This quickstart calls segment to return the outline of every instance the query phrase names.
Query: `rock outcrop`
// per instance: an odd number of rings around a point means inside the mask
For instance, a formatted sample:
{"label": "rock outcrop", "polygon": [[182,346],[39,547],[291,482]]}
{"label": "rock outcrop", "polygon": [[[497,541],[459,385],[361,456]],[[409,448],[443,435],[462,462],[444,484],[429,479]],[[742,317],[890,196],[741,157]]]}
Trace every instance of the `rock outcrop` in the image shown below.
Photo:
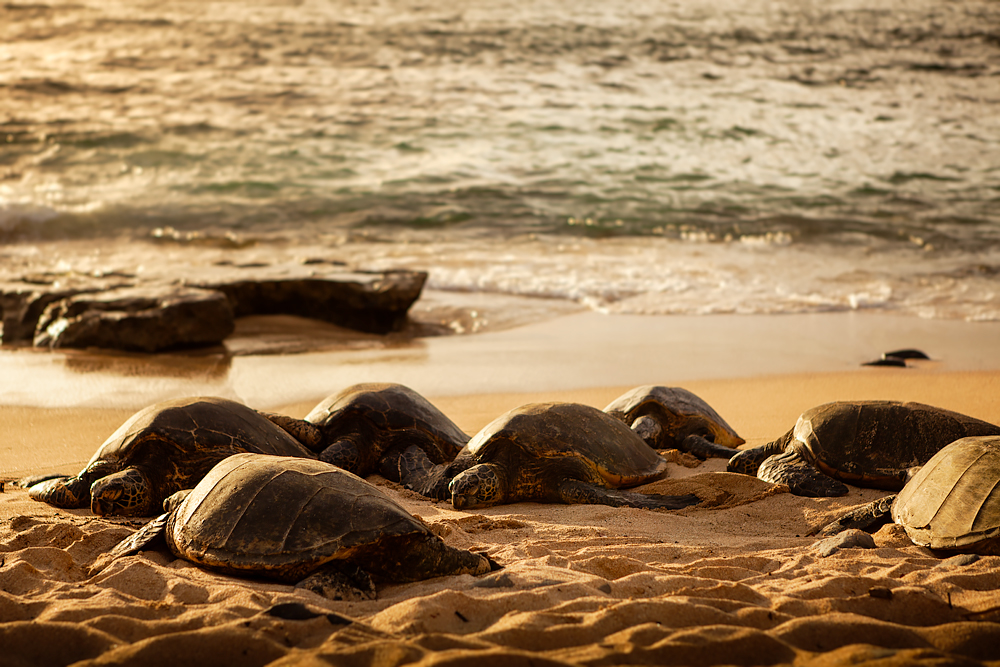
{"label": "rock outcrop", "polygon": [[61,299],[49,304],[39,318],[33,343],[36,347],[69,348],[97,347],[142,352],[153,352],[174,348],[213,345],[221,343],[235,328],[233,309],[224,293],[218,291],[174,286],[123,287],[105,292],[85,293]]}
{"label": "rock outcrop", "polygon": [[73,276],[33,276],[29,279],[0,284],[0,309],[3,319],[3,345],[32,344],[38,347],[96,347],[149,352],[181,347],[216,345],[233,332],[235,318],[251,315],[282,314],[302,316],[369,333],[384,334],[403,329],[409,308],[419,297],[428,274],[404,269],[380,272],[356,271],[335,263],[312,264],[282,264],[215,265],[207,267],[187,267],[183,280],[168,280],[162,275],[142,277],[123,274],[105,277]]}

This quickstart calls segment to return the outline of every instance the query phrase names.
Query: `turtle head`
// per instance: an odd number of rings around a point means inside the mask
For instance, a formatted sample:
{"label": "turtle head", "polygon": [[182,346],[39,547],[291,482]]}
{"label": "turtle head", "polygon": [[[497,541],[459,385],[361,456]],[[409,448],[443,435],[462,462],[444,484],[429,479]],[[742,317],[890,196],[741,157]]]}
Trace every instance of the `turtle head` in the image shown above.
{"label": "turtle head", "polygon": [[451,494],[453,506],[457,509],[464,509],[489,506],[502,502],[504,497],[505,477],[497,466],[486,462],[472,467],[456,476],[450,483],[448,488]]}
{"label": "turtle head", "polygon": [[128,468],[122,471],[100,478],[93,483],[90,490],[92,511],[97,515],[120,516],[148,516],[158,512],[159,508],[153,497],[152,488],[145,474],[135,468]]}

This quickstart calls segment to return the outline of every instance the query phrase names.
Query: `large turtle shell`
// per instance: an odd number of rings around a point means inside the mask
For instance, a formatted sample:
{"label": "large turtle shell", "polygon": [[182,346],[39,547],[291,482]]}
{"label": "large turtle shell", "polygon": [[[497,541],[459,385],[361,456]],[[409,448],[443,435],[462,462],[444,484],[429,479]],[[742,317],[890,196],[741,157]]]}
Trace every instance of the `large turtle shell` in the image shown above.
{"label": "large turtle shell", "polygon": [[745,442],[711,406],[695,394],[681,387],[669,387],[657,385],[644,385],[636,388],[622,395],[604,408],[605,412],[629,424],[639,417],[649,415],[656,418],[666,433],[666,440],[679,444],[688,434],[700,435],[720,445],[735,448]]}
{"label": "large turtle shell", "polygon": [[103,472],[111,468],[119,470],[135,466],[143,469],[158,493],[165,497],[179,490],[192,487],[217,463],[230,455],[243,452],[306,457],[313,456],[303,445],[258,412],[240,403],[216,397],[196,397],[171,400],[157,403],[137,412],[109,437],[97,451],[81,475],[86,477],[92,467]]}
{"label": "large turtle shell", "polygon": [[1000,435],[1000,427],[959,413],[915,402],[876,401],[831,402],[803,412],[795,426],[778,441],[788,445],[826,474],[846,482],[895,490],[902,488],[907,470],[925,463],[944,446],[965,436]]}
{"label": "large turtle shell", "polygon": [[362,383],[357,384],[329,397],[317,405],[304,419],[323,429],[325,444],[330,444],[342,429],[351,430],[359,418],[368,421],[379,430],[387,433],[417,430],[429,437],[421,439],[429,458],[436,463],[449,463],[469,440],[469,436],[435,406],[417,392],[403,385],[391,383]]}
{"label": "large turtle shell", "polygon": [[941,449],[915,474],[898,495],[892,507],[892,520],[902,525],[913,542],[932,549],[974,551],[997,554],[1000,550],[997,539],[1000,535],[1000,437],[964,437]]}
{"label": "large turtle shell", "polygon": [[621,421],[591,406],[573,403],[533,403],[511,410],[490,423],[471,439],[465,450],[478,463],[494,461],[516,466],[519,456],[551,461],[566,457],[580,459],[598,472],[608,486],[618,488],[634,486],[660,478],[666,473],[667,462]]}
{"label": "large turtle shell", "polygon": [[318,460],[241,454],[225,459],[210,472],[171,514],[166,526],[168,543],[174,554],[201,565],[238,574],[252,573],[295,582],[328,561],[347,558],[398,537],[429,535],[428,528],[380,490],[349,472]]}

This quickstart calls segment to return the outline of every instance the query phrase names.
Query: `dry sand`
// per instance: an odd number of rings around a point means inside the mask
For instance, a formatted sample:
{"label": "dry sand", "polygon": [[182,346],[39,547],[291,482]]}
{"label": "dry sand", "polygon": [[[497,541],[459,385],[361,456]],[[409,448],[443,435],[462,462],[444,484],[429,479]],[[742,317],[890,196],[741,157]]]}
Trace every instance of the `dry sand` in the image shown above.
{"label": "dry sand", "polygon": [[[678,456],[667,479],[650,486],[663,493],[697,493],[703,503],[677,512],[524,503],[464,513],[422,498],[378,477],[372,479],[454,546],[486,551],[505,568],[484,577],[456,576],[403,585],[383,585],[375,602],[335,602],[289,586],[216,575],[156,550],[125,558],[93,577],[86,571],[97,557],[135,529],[137,521],[97,519],[87,511],[60,511],[29,500],[25,491],[8,484],[0,499],[0,665],[336,665],[469,664],[485,665],[736,664],[1000,664],[1000,557],[983,557],[971,563],[943,560],[911,543],[892,525],[875,534],[877,549],[844,549],[822,558],[807,531],[847,508],[883,495],[878,491],[853,489],[845,498],[808,500],[753,478],[726,473],[722,459],[700,464]],[[769,441],[790,427],[801,410],[828,400],[874,398],[920,400],[1000,423],[1000,372],[949,369],[945,363],[906,369],[853,368],[845,371],[693,380],[682,383],[714,406],[753,446]],[[101,408],[0,406],[0,441],[6,478],[49,469],[75,470],[133,409],[119,406]],[[602,407],[628,386],[485,394],[437,395],[433,401],[471,433],[510,407],[535,399],[579,401]],[[283,619],[267,612],[288,601],[302,604],[316,615],[304,620]],[[302,416],[315,401],[285,402],[286,411]]]}

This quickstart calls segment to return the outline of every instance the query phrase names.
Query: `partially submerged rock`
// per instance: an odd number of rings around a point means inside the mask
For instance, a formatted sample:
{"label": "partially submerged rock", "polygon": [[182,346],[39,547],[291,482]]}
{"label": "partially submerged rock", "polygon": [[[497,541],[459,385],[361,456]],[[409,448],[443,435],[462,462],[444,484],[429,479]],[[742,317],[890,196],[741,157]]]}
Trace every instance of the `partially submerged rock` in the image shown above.
{"label": "partially submerged rock", "polygon": [[233,309],[225,295],[217,291],[172,286],[123,288],[97,293],[79,294],[51,303],[40,317],[33,343],[36,347],[67,348],[100,347],[142,352],[154,352],[170,348],[215,345],[221,343],[234,329]]}
{"label": "partially submerged rock", "polygon": [[378,272],[355,271],[337,263],[309,264],[278,263],[237,265],[223,264],[204,267],[182,267],[185,278],[180,282],[165,275],[48,275],[35,279],[29,277],[0,285],[0,312],[3,318],[3,344],[29,344],[46,347],[97,347],[146,352],[182,347],[216,345],[233,332],[235,317],[278,314],[302,316],[369,333],[383,334],[403,329],[410,306],[419,298],[427,276],[425,272],[402,270]]}
{"label": "partially submerged rock", "polygon": [[321,320],[337,325],[370,333],[387,333],[401,329],[405,323],[409,308],[419,297],[427,277],[425,272],[398,270],[379,272],[363,272],[344,269],[318,274],[284,270],[280,267],[260,267],[256,270],[242,272],[245,276],[229,271],[207,273],[203,276],[185,279],[185,285],[217,290],[225,294],[232,305],[236,317],[266,314],[289,314]]}

